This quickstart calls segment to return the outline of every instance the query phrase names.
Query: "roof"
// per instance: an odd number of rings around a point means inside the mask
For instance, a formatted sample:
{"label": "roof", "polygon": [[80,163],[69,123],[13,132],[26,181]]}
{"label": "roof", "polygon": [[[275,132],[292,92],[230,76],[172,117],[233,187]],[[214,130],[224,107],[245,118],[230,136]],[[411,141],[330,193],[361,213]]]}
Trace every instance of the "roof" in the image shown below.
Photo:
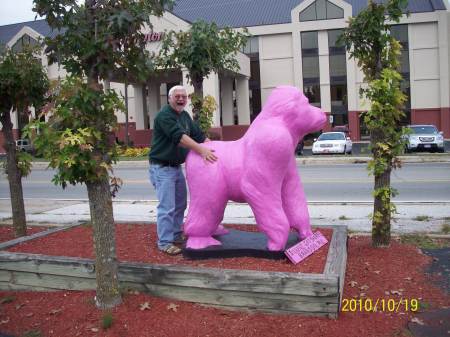
{"label": "roof", "polygon": [[30,21],[26,22],[13,24],[2,26],[0,26],[0,43],[5,44],[11,40],[24,26],[27,26],[34,30],[40,34],[46,37],[50,37],[55,35],[50,28],[45,20],[41,19],[41,20]]}
{"label": "roof", "polygon": [[[243,27],[289,23],[291,22],[291,11],[305,0],[225,0],[221,1],[213,0],[177,0],[176,5],[173,10],[174,14],[190,22],[202,19],[208,22],[215,22],[220,26]],[[427,12],[431,12],[437,10],[446,10],[443,0],[409,0],[407,10],[412,13]],[[357,15],[359,12],[367,6],[367,0],[343,0],[352,6],[353,16]]]}
{"label": "roof", "polygon": [[[188,22],[193,22],[197,20],[203,20],[209,22],[215,22],[221,27],[225,26],[238,27],[245,27],[291,23],[291,10],[300,4],[305,0],[224,0],[220,1],[214,0],[177,0],[175,6],[172,10],[173,14]],[[49,36],[54,35],[45,20],[32,21],[2,26],[0,26],[0,43],[6,43],[26,25],[44,36]],[[444,0],[409,0],[407,10],[412,13],[426,12],[430,12],[438,10],[446,10]],[[353,15],[357,15],[367,4],[367,0],[343,0],[352,5]]]}

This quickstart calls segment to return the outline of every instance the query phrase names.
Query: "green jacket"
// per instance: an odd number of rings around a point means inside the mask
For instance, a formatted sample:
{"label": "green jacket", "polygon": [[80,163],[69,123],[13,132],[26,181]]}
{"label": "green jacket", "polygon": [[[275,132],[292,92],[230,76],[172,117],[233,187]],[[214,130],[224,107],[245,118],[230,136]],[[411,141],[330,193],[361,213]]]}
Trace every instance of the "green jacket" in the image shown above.
{"label": "green jacket", "polygon": [[152,139],[151,150],[149,154],[149,160],[159,162],[175,165],[184,163],[189,150],[180,146],[179,143],[183,134],[185,134],[189,136],[197,142],[202,143],[206,138],[196,123],[191,118],[189,114],[184,110],[179,114],[168,105],[163,106],[155,118]]}

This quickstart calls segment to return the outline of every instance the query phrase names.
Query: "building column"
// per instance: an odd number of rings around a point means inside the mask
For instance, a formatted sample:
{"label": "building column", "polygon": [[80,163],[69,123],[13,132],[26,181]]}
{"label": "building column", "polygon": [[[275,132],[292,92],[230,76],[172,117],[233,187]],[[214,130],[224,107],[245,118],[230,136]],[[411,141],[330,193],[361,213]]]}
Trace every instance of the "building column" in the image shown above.
{"label": "building column", "polygon": [[[187,69],[183,69],[182,72],[182,85],[186,88],[188,96],[194,93],[194,88],[190,83],[187,77],[188,73],[189,73]],[[185,112],[186,110],[190,115],[192,118],[192,108],[190,100],[189,99],[188,103],[185,108]]]}
{"label": "building column", "polygon": [[221,103],[222,121],[222,125],[225,126],[234,125],[233,110],[234,110],[233,103],[233,84],[234,78],[224,77],[221,80]]}
{"label": "building column", "polygon": [[249,81],[248,77],[241,77],[236,79],[236,98],[237,102],[238,120],[238,125],[250,125],[250,114],[249,91]]}
{"label": "building column", "polygon": [[219,77],[217,73],[211,73],[208,77],[204,79],[203,84],[203,93],[204,97],[208,95],[213,97],[217,105],[217,109],[213,112],[213,116],[212,127],[220,127],[220,113],[221,109],[220,94],[220,88]]}
{"label": "building column", "polygon": [[329,59],[328,35],[327,31],[318,31],[319,62],[320,82],[321,109],[325,112],[331,114],[331,101],[330,82]]}
{"label": "building column", "polygon": [[136,130],[143,130],[147,129],[148,121],[148,117],[146,113],[146,107],[144,107],[144,91],[143,93],[144,88],[143,85],[139,84],[133,84],[134,96],[134,118],[136,125]]}
{"label": "building column", "polygon": [[352,141],[359,141],[360,139],[360,126],[359,119],[360,117],[358,112],[356,111],[349,111],[348,113],[348,117],[350,134]]}
{"label": "building column", "polygon": [[147,100],[148,112],[148,116],[150,125],[150,129],[153,129],[154,124],[154,120],[156,116],[156,115],[160,109],[161,105],[160,86],[161,86],[159,82],[152,80],[154,81],[147,82],[148,92]]}

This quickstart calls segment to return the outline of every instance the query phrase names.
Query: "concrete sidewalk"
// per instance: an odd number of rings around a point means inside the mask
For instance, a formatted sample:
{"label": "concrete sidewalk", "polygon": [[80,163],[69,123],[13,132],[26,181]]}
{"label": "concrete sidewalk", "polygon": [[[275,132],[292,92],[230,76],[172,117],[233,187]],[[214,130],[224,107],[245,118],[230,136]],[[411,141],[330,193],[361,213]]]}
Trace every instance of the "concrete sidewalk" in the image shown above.
{"label": "concrete sidewalk", "polygon": [[[398,213],[392,224],[392,233],[442,233],[442,226],[450,223],[450,202],[402,202],[396,204]],[[373,203],[363,202],[309,202],[309,209],[312,225],[326,226],[331,225],[347,225],[349,230],[359,232],[371,232],[371,222],[368,216],[373,210]],[[88,200],[51,200],[25,199],[25,205],[27,216],[27,221],[30,225],[47,224],[56,226],[65,224],[90,221]],[[116,222],[128,222],[139,223],[156,221],[156,211],[157,201],[151,200],[144,200],[140,201],[114,201],[114,217]],[[230,224],[255,224],[255,219],[251,210],[247,204],[240,204],[230,202],[225,211],[223,223]],[[10,199],[0,199],[0,223],[11,223],[11,212]]]}
{"label": "concrete sidewalk", "polygon": [[[296,159],[297,164],[308,165],[320,165],[343,164],[356,164],[367,163],[371,158],[370,156],[360,155],[356,156],[346,155],[325,155],[317,156],[308,155],[304,156],[297,156]],[[399,157],[403,163],[450,163],[450,152],[445,153],[425,154],[424,153],[409,155],[404,155]],[[148,159],[133,160],[131,157],[130,160],[122,160],[113,165],[115,168],[128,167],[148,167]],[[44,169],[48,167],[48,162],[42,161],[34,161],[32,164],[32,168],[39,169]]]}

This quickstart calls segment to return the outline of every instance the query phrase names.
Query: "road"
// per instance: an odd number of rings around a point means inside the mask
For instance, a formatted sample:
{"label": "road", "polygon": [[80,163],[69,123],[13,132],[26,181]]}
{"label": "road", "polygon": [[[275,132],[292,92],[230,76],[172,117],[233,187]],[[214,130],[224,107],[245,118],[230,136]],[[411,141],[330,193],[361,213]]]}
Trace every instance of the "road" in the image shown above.
{"label": "road", "polygon": [[[334,165],[299,165],[298,167],[304,186],[308,201],[372,201],[373,178],[367,175],[366,164],[336,164]],[[398,201],[450,201],[450,163],[422,163],[418,164],[405,164],[402,169],[395,171],[392,175],[392,184],[399,192],[399,196],[394,199]],[[35,168],[29,177],[23,179],[24,197],[29,198],[62,199],[87,199],[87,193],[84,185],[70,186],[64,190],[50,182],[55,171]],[[117,168],[115,174],[123,179],[124,184],[117,197],[118,200],[147,200],[156,199],[155,192],[148,180],[148,174],[144,163],[135,166],[131,165],[124,167]],[[0,198],[9,198],[9,190],[6,176],[2,173],[0,177]]]}

